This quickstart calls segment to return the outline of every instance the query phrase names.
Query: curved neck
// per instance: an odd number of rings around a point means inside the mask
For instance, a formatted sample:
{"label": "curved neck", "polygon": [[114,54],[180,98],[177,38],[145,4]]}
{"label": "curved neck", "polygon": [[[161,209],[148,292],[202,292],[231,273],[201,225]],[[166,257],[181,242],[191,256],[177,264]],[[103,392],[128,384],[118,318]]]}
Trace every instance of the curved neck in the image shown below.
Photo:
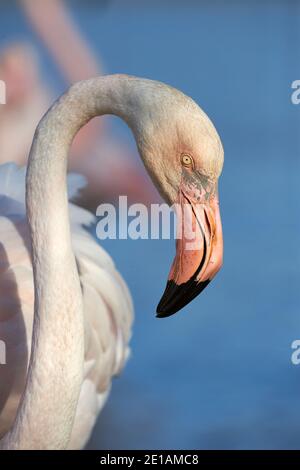
{"label": "curved neck", "polygon": [[66,183],[67,158],[71,143],[78,130],[92,118],[98,115],[115,114],[121,117],[133,128],[135,124],[133,110],[137,106],[132,92],[134,79],[123,76],[107,76],[81,82],[71,87],[69,91],[59,99],[42,119],[36,131],[29,158],[26,182],[26,195],[27,215],[31,238],[35,301],[32,349],[26,386],[13,428],[0,443],[1,448],[30,449],[57,449],[66,447],[70,438],[83,376],[84,344],[84,329],[81,288],[71,243]]}

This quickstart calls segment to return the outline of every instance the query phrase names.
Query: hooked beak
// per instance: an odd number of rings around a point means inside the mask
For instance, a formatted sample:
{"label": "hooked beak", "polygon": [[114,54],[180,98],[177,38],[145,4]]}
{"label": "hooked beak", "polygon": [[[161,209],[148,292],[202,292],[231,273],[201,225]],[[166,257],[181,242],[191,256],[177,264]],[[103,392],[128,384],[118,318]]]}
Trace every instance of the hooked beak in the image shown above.
{"label": "hooked beak", "polygon": [[216,186],[210,194],[204,192],[201,186],[199,190],[194,183],[186,185],[182,184],[179,193],[179,203],[175,205],[175,209],[177,217],[177,230],[176,255],[172,265],[165,291],[157,307],[157,317],[161,318],[169,316],[175,313],[186,305],[202,292],[222,266],[223,252],[223,240],[218,198]]}

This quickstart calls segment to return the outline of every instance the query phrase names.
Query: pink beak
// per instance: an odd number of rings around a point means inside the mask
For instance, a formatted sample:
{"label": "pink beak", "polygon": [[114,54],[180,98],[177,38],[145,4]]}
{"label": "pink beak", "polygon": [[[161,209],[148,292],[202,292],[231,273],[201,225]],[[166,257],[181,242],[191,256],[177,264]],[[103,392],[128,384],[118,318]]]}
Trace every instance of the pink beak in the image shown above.
{"label": "pink beak", "polygon": [[223,254],[223,242],[221,221],[216,186],[210,194],[204,192],[202,187],[199,189],[189,182],[189,184],[182,184],[180,190],[176,207],[177,217],[177,232],[176,255],[172,265],[165,291],[157,307],[157,317],[166,317],[175,313],[186,305],[202,292],[222,266]]}

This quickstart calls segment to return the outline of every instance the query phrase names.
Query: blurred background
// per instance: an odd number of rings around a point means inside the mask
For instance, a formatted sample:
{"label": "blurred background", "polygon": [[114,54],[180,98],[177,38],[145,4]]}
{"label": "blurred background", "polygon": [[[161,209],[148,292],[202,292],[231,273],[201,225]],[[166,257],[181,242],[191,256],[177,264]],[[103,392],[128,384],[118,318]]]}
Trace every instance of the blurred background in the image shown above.
{"label": "blurred background", "polygon": [[[300,448],[299,430],[300,414],[300,368],[291,364],[291,341],[300,338],[300,247],[299,243],[300,107],[291,103],[291,83],[299,78],[300,2],[283,0],[220,1],[78,0],[11,1],[1,1],[0,30],[0,78],[7,83],[7,105],[0,107],[0,162],[11,160],[25,163],[35,126],[53,99],[63,92],[71,82],[97,74],[121,72],[159,80],[171,84],[194,98],[213,120],[221,136],[225,151],[225,164],[220,184],[220,200],[225,249],[224,267],[210,286],[190,305],[178,314],[164,320],[154,319],[155,308],[163,291],[175,245],[170,241],[106,241],[101,244],[109,251],[130,287],[135,304],[136,318],[132,342],[132,356],[122,376],[114,381],[111,395],[88,445],[89,449],[187,448],[208,449],[281,449]],[[131,133],[121,120],[110,117],[95,121],[78,136],[73,146],[69,169],[83,172],[90,182],[81,202],[92,209],[103,200],[112,201],[120,194],[127,194],[132,202],[155,202],[159,199],[140,163]]]}

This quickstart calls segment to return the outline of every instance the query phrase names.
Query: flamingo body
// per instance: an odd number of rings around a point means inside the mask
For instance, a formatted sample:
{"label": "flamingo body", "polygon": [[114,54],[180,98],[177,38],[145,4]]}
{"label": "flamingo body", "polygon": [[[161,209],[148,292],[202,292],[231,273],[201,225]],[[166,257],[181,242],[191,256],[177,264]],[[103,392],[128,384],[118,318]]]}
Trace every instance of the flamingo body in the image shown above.
{"label": "flamingo body", "polygon": [[[133,312],[131,298],[125,283],[117,271],[111,258],[84,227],[93,224],[94,218],[92,214],[70,202],[69,207],[73,248],[75,255],[82,289],[84,312],[85,346],[85,354],[83,379],[69,447],[75,449],[82,448],[88,440],[97,416],[104,404],[110,388],[111,378],[121,370],[129,352],[128,348]],[[0,338],[5,341],[7,352],[7,364],[0,367],[0,438],[11,428],[15,418],[21,395],[24,390],[30,355],[33,324],[34,290],[29,235],[25,207],[25,169],[13,164],[0,165],[0,231],[1,235],[0,254]],[[83,184],[82,179],[79,175],[70,175],[68,179],[69,196],[74,197]]]}

